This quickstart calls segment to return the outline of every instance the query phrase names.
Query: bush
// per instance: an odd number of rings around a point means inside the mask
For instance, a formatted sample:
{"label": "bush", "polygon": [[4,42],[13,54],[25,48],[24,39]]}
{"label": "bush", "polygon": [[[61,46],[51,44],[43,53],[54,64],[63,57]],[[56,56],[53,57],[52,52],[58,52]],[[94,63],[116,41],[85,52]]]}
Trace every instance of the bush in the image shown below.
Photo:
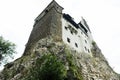
{"label": "bush", "polygon": [[67,72],[67,76],[66,80],[83,80],[82,71],[81,72],[81,67],[78,67],[75,61],[76,61],[74,57],[71,55],[69,51],[67,51],[66,55],[67,53],[67,58],[66,58],[68,62],[69,66],[69,70]]}
{"label": "bush", "polygon": [[64,65],[62,63],[57,57],[51,54],[47,54],[49,55],[45,55],[41,58],[39,58],[36,62],[35,66],[31,68],[29,74],[31,74],[24,79],[26,80],[64,80],[66,76],[66,72],[67,72]]}

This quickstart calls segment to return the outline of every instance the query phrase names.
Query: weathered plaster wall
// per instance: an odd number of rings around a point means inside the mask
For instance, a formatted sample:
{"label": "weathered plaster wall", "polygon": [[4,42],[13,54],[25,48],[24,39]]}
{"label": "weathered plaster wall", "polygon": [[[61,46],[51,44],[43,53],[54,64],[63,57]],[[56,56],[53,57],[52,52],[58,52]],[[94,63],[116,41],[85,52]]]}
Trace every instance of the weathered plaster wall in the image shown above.
{"label": "weathered plaster wall", "polygon": [[[62,19],[62,32],[63,30],[62,34],[62,38],[64,42],[79,52],[91,53],[91,51],[92,45],[91,47],[92,41],[90,39],[90,37],[85,35],[84,32],[83,33],[79,27],[78,29],[76,28],[69,22],[63,18]],[[75,31],[76,29],[77,33],[72,32],[71,34],[71,30],[73,30],[74,29]],[[71,39],[70,40],[70,42],[68,42],[67,38]],[[70,29],[69,28],[70,25],[72,28],[73,29]],[[77,47],[76,45],[77,43]]]}

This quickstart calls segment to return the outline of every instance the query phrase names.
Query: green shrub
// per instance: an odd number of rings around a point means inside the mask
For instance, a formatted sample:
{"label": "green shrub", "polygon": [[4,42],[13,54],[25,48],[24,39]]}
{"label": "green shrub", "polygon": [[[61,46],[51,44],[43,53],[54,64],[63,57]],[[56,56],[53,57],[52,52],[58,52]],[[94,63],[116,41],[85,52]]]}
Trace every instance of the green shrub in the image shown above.
{"label": "green shrub", "polygon": [[67,53],[67,59],[69,66],[69,70],[67,72],[68,76],[67,74],[67,80],[83,80],[83,78],[81,68],[80,68],[77,66],[76,66],[75,62],[76,64],[75,60],[76,61],[74,57],[71,55],[69,51],[67,51],[66,55]]}
{"label": "green shrub", "polygon": [[[65,62],[60,58],[55,55],[50,54],[44,55],[40,58],[37,59],[34,66],[30,68],[30,71],[28,68],[29,71],[27,75],[24,80],[83,80],[83,78],[81,68],[80,68],[76,65],[76,61],[74,57],[72,56],[68,50],[66,50],[64,54],[66,54],[66,58],[65,56],[63,57],[66,59]],[[66,61],[68,64],[69,69],[67,70],[66,71],[65,65]]]}
{"label": "green shrub", "polygon": [[43,57],[38,59],[36,62],[35,66],[30,69],[29,76],[26,77],[25,80],[64,80],[66,76],[66,72],[67,72],[64,65],[62,63],[57,57],[51,54],[47,54],[49,55],[44,55]]}

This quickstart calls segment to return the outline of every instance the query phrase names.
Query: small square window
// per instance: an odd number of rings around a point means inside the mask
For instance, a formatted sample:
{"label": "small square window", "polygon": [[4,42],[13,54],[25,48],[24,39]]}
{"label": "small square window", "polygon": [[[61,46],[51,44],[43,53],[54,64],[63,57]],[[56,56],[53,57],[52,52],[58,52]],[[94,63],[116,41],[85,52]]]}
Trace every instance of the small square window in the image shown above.
{"label": "small square window", "polygon": [[70,42],[70,39],[68,38],[67,37],[67,42],[71,43]]}

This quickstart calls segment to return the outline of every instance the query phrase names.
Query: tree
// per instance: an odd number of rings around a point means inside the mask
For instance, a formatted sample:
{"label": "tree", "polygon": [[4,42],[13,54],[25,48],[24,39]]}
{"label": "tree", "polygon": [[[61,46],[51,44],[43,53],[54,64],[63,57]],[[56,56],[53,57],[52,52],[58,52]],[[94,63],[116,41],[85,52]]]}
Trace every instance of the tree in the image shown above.
{"label": "tree", "polygon": [[8,61],[7,58],[13,58],[13,54],[16,53],[15,48],[15,44],[11,42],[7,41],[9,40],[4,40],[4,39],[1,35],[0,37],[0,64],[3,62],[7,63],[6,62]]}

